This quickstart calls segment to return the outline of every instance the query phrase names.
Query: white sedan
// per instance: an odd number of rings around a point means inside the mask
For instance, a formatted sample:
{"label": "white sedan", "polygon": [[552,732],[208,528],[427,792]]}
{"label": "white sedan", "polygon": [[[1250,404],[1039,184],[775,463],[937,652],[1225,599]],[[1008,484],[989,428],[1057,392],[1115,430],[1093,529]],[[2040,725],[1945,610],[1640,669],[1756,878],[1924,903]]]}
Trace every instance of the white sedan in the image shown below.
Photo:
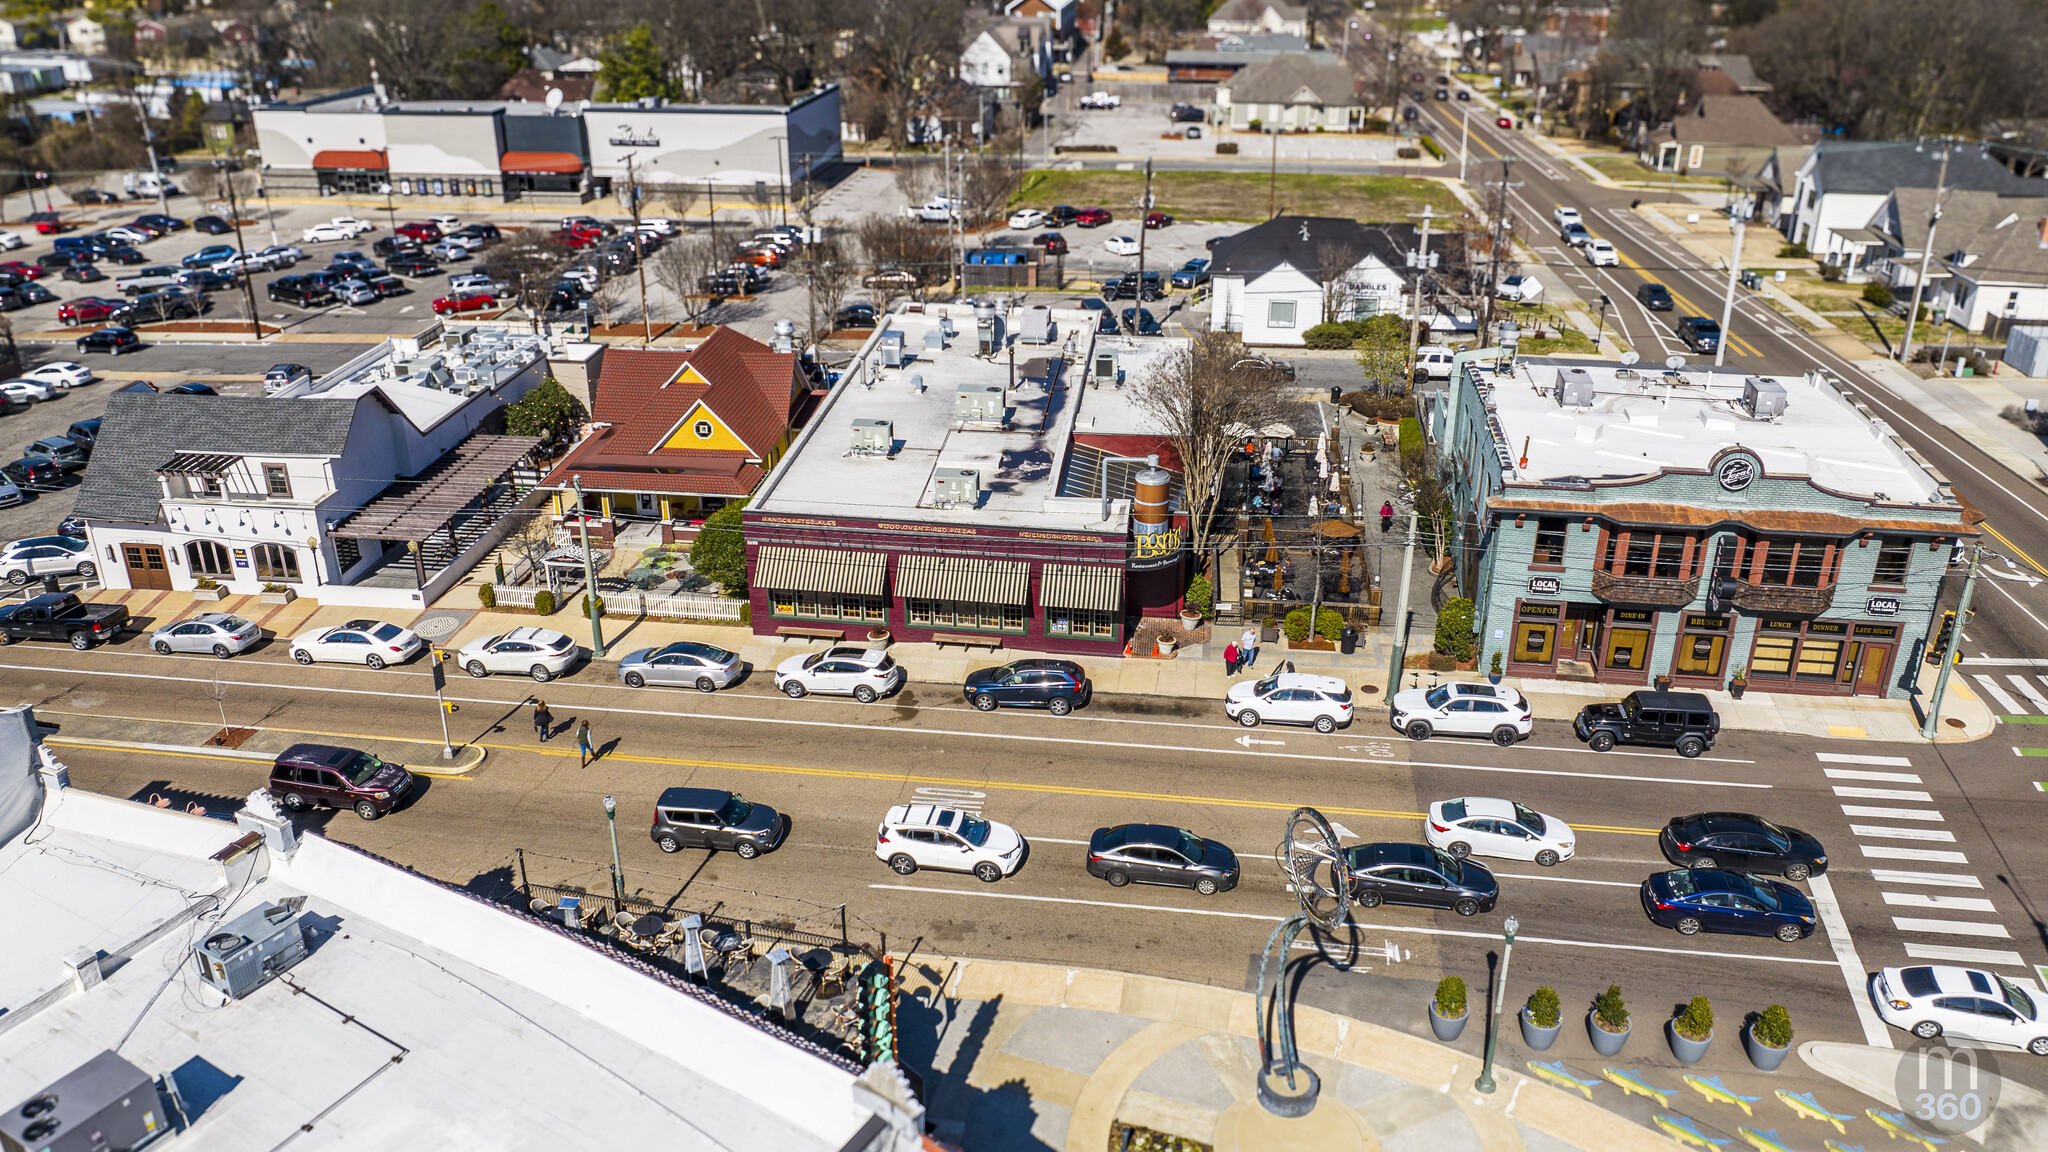
{"label": "white sedan", "polygon": [[21,378],[35,380],[66,389],[95,382],[98,378],[92,369],[78,363],[61,361],[45,364],[23,374]]}
{"label": "white sedan", "polygon": [[471,677],[482,677],[494,672],[528,675],[536,681],[545,683],[562,674],[586,654],[569,636],[553,630],[521,626],[501,635],[482,637],[471,641],[460,650],[457,661]]}
{"label": "white sedan", "polygon": [[22,235],[10,230],[0,230],[0,250],[11,250],[25,247],[26,241]]}
{"label": "white sedan", "polygon": [[1046,215],[1041,209],[1023,208],[1012,213],[1007,222],[1008,228],[1021,230],[1036,228],[1045,223]]}
{"label": "white sedan", "polygon": [[1452,682],[1425,689],[1408,689],[1395,694],[1390,711],[1391,726],[1418,742],[1438,733],[1489,737],[1496,744],[1506,748],[1529,736],[1533,728],[1532,710],[1523,695],[1511,688],[1484,683]]}
{"label": "white sedan", "polygon": [[1882,968],[1870,981],[1870,996],[1881,1019],[1926,1041],[1945,1035],[1964,1040],[2011,1045],[2037,1055],[2048,1056],[2048,1026],[2030,989],[1986,971],[1945,965]]}
{"label": "white sedan", "polygon": [[1583,247],[1590,266],[1619,266],[1619,253],[1610,242],[1604,239],[1594,238]]}
{"label": "white sedan", "polygon": [[14,378],[0,382],[0,394],[14,400],[45,401],[50,400],[55,394],[57,386],[37,380],[25,378]]}
{"label": "white sedan", "polygon": [[1104,250],[1113,255],[1124,256],[1134,256],[1140,253],[1140,241],[1133,237],[1120,235],[1107,238],[1103,244]]}
{"label": "white sedan", "polygon": [[1472,855],[1531,861],[1548,868],[1575,855],[1575,833],[1567,823],[1514,802],[1495,798],[1468,797],[1432,803],[1425,819],[1425,838],[1430,845],[1460,858]]}
{"label": "white sedan", "polygon": [[387,622],[366,619],[352,621],[336,626],[317,628],[294,637],[289,646],[291,657],[302,665],[311,665],[317,661],[359,663],[374,669],[381,669],[392,663],[401,663],[424,650],[425,642],[412,631]]}
{"label": "white sedan", "polygon": [[840,646],[813,653],[794,656],[779,665],[774,674],[776,688],[795,700],[813,692],[850,695],[866,704],[900,687],[908,677],[885,651],[848,646]]}
{"label": "white sedan", "polygon": [[375,224],[367,220],[350,216],[333,217],[329,222],[333,226],[347,230],[359,235],[363,233],[373,232],[377,229]]}
{"label": "white sedan", "polygon": [[1243,682],[1230,687],[1225,700],[1225,713],[1243,727],[1255,727],[1264,722],[1310,725],[1320,732],[1329,733],[1348,725],[1353,717],[1352,693],[1341,679],[1311,674],[1276,672],[1260,680]]}
{"label": "white sedan", "polygon": [[323,223],[305,228],[302,232],[302,242],[309,243],[353,240],[359,233],[355,230],[333,223]]}
{"label": "white sedan", "polygon": [[1024,859],[1025,841],[1014,828],[965,811],[928,804],[908,804],[891,807],[878,828],[875,855],[900,875],[910,875],[922,868],[967,872],[991,884],[1014,872]]}

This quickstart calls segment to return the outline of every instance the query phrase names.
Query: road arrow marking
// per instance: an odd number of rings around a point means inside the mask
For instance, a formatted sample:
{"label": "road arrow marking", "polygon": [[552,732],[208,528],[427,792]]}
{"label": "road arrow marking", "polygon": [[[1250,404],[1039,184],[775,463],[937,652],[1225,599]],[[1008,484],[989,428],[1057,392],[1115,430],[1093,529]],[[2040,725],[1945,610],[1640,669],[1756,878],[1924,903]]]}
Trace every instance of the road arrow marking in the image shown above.
{"label": "road arrow marking", "polygon": [[1249,749],[1254,745],[1268,745],[1283,746],[1285,742],[1276,740],[1262,740],[1254,738],[1246,733],[1233,741]]}
{"label": "road arrow marking", "polygon": [[1340,823],[1332,822],[1331,825],[1332,830],[1340,839],[1344,838],[1359,839],[1357,834]]}

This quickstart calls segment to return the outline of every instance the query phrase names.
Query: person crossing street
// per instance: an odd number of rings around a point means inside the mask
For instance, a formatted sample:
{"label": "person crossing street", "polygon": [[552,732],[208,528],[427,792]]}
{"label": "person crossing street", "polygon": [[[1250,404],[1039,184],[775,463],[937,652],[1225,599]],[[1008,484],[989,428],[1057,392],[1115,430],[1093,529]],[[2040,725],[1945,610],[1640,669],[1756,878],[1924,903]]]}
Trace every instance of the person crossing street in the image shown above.
{"label": "person crossing street", "polygon": [[581,766],[586,767],[597,758],[590,726],[588,720],[584,720],[579,723],[576,733],[576,737],[581,761]]}
{"label": "person crossing street", "polygon": [[532,721],[539,741],[543,743],[548,742],[552,734],[553,718],[544,700],[534,698]]}

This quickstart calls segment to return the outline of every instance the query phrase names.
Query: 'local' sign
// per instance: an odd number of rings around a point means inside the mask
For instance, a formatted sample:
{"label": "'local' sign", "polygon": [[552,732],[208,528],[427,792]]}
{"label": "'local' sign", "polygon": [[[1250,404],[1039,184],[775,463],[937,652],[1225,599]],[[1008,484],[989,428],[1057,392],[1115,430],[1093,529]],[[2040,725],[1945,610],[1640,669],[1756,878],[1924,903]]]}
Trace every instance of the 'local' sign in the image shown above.
{"label": "'local' sign", "polygon": [[1900,614],[1901,606],[1899,599],[1895,597],[1871,597],[1866,602],[1866,615],[1892,617]]}
{"label": "'local' sign", "polygon": [[1527,582],[1527,588],[1530,594],[1555,596],[1561,592],[1561,583],[1558,577],[1539,576],[1529,578]]}
{"label": "'local' sign", "polygon": [[1749,456],[1737,455],[1724,459],[1716,469],[1716,480],[1724,490],[1732,492],[1742,491],[1751,485],[1758,475],[1757,462]]}

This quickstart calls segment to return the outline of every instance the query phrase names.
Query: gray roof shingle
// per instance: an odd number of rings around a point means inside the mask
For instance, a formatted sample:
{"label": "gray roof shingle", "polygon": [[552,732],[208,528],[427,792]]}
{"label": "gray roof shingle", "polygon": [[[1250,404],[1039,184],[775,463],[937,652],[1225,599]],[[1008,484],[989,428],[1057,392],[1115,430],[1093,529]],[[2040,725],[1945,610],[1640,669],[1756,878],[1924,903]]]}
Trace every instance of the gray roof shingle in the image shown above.
{"label": "gray roof shingle", "polygon": [[[1243,276],[1249,281],[1285,264],[1314,277],[1319,269],[1323,245],[1334,244],[1350,250],[1358,261],[1369,255],[1377,257],[1405,279],[1412,275],[1405,265],[1405,254],[1414,248],[1419,238],[1416,227],[1404,224],[1365,224],[1349,219],[1284,215],[1219,240],[1212,253],[1211,276]],[[1444,252],[1445,233],[1438,231],[1432,235],[1432,251]]]}
{"label": "gray roof shingle", "polygon": [[155,472],[180,451],[245,455],[340,456],[359,404],[286,399],[174,395],[121,391],[109,397],[94,451],[74,506],[74,514],[92,520],[145,524],[157,520],[163,489]]}
{"label": "gray roof shingle", "polygon": [[[1856,142],[1827,142],[1816,146],[1815,175],[1822,193],[1878,194],[1898,188],[1935,188],[1941,177],[1939,150],[1931,145],[1919,151],[1913,141]],[[2007,195],[2038,195],[2048,188],[2048,181],[2018,177],[1974,146],[1964,145],[1951,154],[1946,177],[1947,188],[1991,192]]]}
{"label": "gray roof shingle", "polygon": [[1230,92],[1230,102],[1240,104],[1268,103],[1289,105],[1307,103],[1330,107],[1346,107],[1363,103],[1356,93],[1355,78],[1347,65],[1327,58],[1329,54],[1281,53],[1246,68],[1235,77],[1218,85]]}

